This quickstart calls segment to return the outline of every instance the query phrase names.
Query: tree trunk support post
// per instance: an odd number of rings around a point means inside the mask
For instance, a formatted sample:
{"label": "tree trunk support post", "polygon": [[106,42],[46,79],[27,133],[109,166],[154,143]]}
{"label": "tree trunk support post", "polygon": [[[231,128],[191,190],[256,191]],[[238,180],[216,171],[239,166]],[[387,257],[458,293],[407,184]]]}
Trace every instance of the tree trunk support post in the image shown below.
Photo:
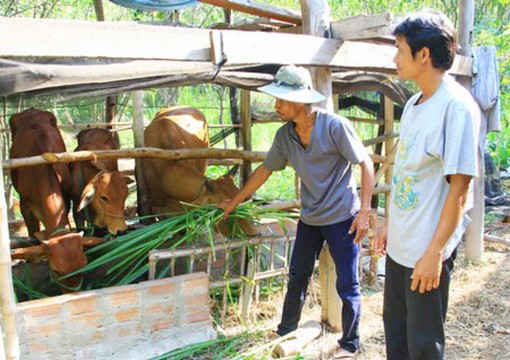
{"label": "tree trunk support post", "polygon": [[[336,331],[341,331],[342,327],[341,316],[341,301],[336,291],[336,274],[333,261],[330,254],[329,249],[325,246],[319,258],[319,269],[321,288],[322,310],[321,319],[326,322]],[[309,35],[321,37],[325,37],[329,36],[330,28],[330,8],[326,0],[300,0],[303,23],[303,33]],[[315,89],[326,97],[326,100],[316,105],[326,110],[332,112],[334,111],[333,100],[331,74],[331,70],[325,67],[311,68],[311,74]]]}
{"label": "tree trunk support post", "polygon": [[[485,147],[485,134],[479,137],[483,142],[479,147],[478,162],[479,172],[478,177],[474,179],[474,205],[469,214],[472,220],[466,231],[466,245],[465,252],[467,260],[477,261],[481,261],[483,256],[484,240],[484,189],[485,171],[483,150]],[[458,34],[459,44],[461,48],[459,54],[470,57],[472,54],[471,48],[474,23],[475,4],[474,0],[459,0],[459,17]],[[472,82],[472,77],[466,77],[462,76],[457,79],[462,85],[470,91]],[[480,131],[486,132],[483,125]]]}
{"label": "tree trunk support post", "polygon": [[[242,140],[243,150],[248,151],[252,151],[252,134],[251,107],[251,95],[249,90],[241,89],[241,124]],[[243,161],[242,172],[242,184],[245,185],[248,179],[251,174],[251,161]]]}

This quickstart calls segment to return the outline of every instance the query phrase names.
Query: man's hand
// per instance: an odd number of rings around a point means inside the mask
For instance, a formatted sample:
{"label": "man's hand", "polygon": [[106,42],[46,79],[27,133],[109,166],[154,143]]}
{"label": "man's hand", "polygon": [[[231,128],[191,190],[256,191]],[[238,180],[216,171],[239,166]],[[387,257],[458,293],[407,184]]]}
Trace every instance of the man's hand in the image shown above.
{"label": "man's hand", "polygon": [[349,230],[349,234],[352,234],[356,229],[356,236],[354,240],[354,244],[359,242],[363,239],[367,232],[368,231],[369,223],[368,219],[369,219],[370,210],[360,210],[360,211],[354,220]]}
{"label": "man's hand", "polygon": [[387,238],[388,234],[388,225],[387,223],[382,227],[377,229],[377,231],[375,237],[375,254],[382,256],[386,255]]}
{"label": "man's hand", "polygon": [[225,210],[224,214],[224,218],[227,219],[230,214],[235,209],[238,204],[238,201],[228,199],[226,200],[225,200],[218,205],[219,207],[224,209]]}
{"label": "man's hand", "polygon": [[430,291],[439,287],[440,281],[440,276],[442,269],[442,257],[441,252],[426,251],[424,255],[418,260],[413,271],[412,276],[411,290],[414,291],[418,289],[421,294],[425,293],[425,291]]}

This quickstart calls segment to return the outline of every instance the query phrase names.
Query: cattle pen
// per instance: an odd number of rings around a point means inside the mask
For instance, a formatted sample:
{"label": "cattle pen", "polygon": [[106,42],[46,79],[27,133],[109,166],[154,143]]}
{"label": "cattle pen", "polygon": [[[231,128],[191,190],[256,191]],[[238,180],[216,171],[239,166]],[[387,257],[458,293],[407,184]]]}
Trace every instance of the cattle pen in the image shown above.
{"label": "cattle pen", "polygon": [[[232,9],[270,18],[270,31],[250,31],[243,29],[193,29],[144,24],[0,18],[0,29],[12,35],[0,44],[0,94],[5,102],[2,120],[3,159],[2,171],[45,164],[65,163],[88,160],[153,158],[171,160],[206,158],[211,163],[242,163],[242,184],[248,179],[253,164],[263,161],[267,152],[253,151],[251,131],[253,124],[279,120],[255,117],[252,106],[252,92],[271,81],[279,65],[291,63],[314,68],[315,86],[329,98],[320,106],[338,111],[342,106],[338,95],[362,90],[380,92],[380,112],[376,119],[350,118],[353,123],[369,123],[378,127],[377,136],[363,140],[364,146],[377,149],[370,155],[377,167],[375,195],[388,196],[391,182],[392,166],[398,133],[395,121],[399,107],[403,106],[409,94],[403,86],[392,79],[394,72],[392,40],[387,35],[391,20],[389,14],[357,17],[330,22],[325,15],[326,1],[301,1],[302,15],[281,9],[250,4]],[[0,204],[1,245],[0,264],[5,270],[0,277],[3,346],[7,359],[20,359],[20,342],[30,343],[22,348],[23,358],[37,358],[38,351],[65,358],[66,352],[54,353],[44,341],[57,334],[63,346],[77,340],[64,332],[65,320],[82,327],[86,321],[92,324],[83,341],[91,349],[75,351],[73,359],[115,354],[116,358],[145,358],[159,355],[174,348],[215,336],[209,316],[208,287],[224,286],[221,281],[213,284],[208,276],[195,274],[128,285],[126,289],[105,289],[93,294],[64,295],[53,302],[40,302],[36,305],[15,303],[11,275],[11,259],[9,255],[8,207],[3,198]],[[64,94],[69,99],[103,96],[108,104],[118,93],[129,93],[134,107],[133,122],[87,124],[125,131],[132,129],[135,148],[43,154],[21,159],[8,159],[9,137],[6,115],[6,102],[43,94],[49,96]],[[143,89],[184,86],[205,83],[240,89],[239,124],[232,124],[240,133],[240,149],[222,149],[218,148],[167,150],[143,147]],[[268,272],[260,274],[259,258],[244,268],[238,278],[258,279],[287,272],[285,261],[277,266],[271,260]],[[153,270],[159,261],[174,256],[195,256],[200,253],[211,253],[211,248],[196,248],[168,252],[156,251],[147,258]],[[274,236],[249,240],[258,244],[280,242],[284,244],[284,259],[288,254],[292,235],[278,233]],[[472,76],[470,57],[458,55],[451,73],[460,76]],[[257,286],[244,282],[242,312],[245,317]],[[140,348],[115,346],[110,348],[100,342],[104,338],[111,344],[123,337],[121,345],[140,337],[144,345]],[[475,259],[480,257],[481,240],[475,231],[466,251]],[[339,328],[339,318],[325,309],[324,318],[334,328]],[[45,335],[38,339],[27,334],[32,326]],[[245,246],[245,242],[233,242],[222,250]],[[297,201],[286,204],[274,204],[283,208],[299,206]],[[51,324],[45,328],[35,323],[43,318]],[[144,193],[138,195],[138,206],[143,209]],[[120,46],[127,33],[130,37],[129,46]],[[178,330],[188,335],[196,333],[196,337],[176,336]],[[323,37],[325,27],[331,30],[331,38]],[[169,38],[176,42],[170,46],[156,46],[167,43]],[[113,311],[107,307],[107,303],[117,304]],[[175,308],[168,308],[169,301],[175,301]],[[178,319],[171,323],[168,313]],[[330,288],[335,279],[328,277],[329,284]],[[333,298],[323,303],[339,302]],[[164,346],[174,336],[177,340]],[[268,30],[262,25],[255,30]]]}

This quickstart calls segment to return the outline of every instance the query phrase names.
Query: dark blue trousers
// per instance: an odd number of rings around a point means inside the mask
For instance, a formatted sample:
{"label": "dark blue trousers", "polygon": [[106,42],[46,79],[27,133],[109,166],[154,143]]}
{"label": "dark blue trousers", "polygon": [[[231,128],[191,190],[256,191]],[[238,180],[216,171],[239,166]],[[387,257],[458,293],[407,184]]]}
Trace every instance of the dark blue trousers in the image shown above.
{"label": "dark blue trousers", "polygon": [[354,242],[355,232],[349,235],[348,231],[352,223],[353,219],[326,226],[311,226],[299,221],[297,228],[297,233],[290,264],[288,288],[285,298],[281,322],[278,327],[277,333],[282,336],[297,329],[305,299],[310,278],[312,274],[315,263],[326,239],[336,267],[337,279],[336,288],[342,302],[342,323],[343,333],[339,343],[341,347],[351,352],[357,351],[359,344],[359,328],[361,301],[360,287],[358,275],[358,264],[359,252],[358,247]]}
{"label": "dark blue trousers", "polygon": [[386,259],[386,267],[383,316],[386,341],[387,360],[440,360],[444,358],[445,343],[444,326],[447,311],[450,276],[456,254],[456,251],[452,256],[444,262],[440,279],[440,284],[437,289],[420,294],[418,290],[410,291],[411,279],[413,269],[405,267],[395,262],[388,255]]}

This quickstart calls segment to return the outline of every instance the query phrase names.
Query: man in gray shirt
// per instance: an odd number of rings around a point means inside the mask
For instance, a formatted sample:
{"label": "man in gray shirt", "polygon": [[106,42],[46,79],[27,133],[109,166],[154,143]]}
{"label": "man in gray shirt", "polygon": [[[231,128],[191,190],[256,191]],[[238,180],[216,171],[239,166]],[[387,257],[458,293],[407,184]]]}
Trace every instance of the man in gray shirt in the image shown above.
{"label": "man in gray shirt", "polygon": [[[311,104],[323,101],[325,97],[313,89],[310,74],[306,69],[289,65],[280,68],[273,83],[258,89],[276,98],[275,109],[286,123],[277,131],[271,148],[265,160],[254,172],[235,198],[221,204],[227,217],[236,206],[265,183],[273,171],[284,169],[287,163],[291,163],[301,180],[301,214],[290,264],[288,290],[286,294],[281,322],[278,327],[277,334],[283,336],[295,330],[298,326],[308,284],[313,271],[315,261],[326,240],[336,266],[337,280],[337,291],[342,301],[342,322],[343,332],[335,358],[352,358],[359,348],[360,290],[358,275],[358,243],[368,230],[368,218],[374,183],[373,165],[363,145],[347,119],[314,108]],[[352,170],[352,164],[361,164],[361,205],[357,195],[356,185]]]}

